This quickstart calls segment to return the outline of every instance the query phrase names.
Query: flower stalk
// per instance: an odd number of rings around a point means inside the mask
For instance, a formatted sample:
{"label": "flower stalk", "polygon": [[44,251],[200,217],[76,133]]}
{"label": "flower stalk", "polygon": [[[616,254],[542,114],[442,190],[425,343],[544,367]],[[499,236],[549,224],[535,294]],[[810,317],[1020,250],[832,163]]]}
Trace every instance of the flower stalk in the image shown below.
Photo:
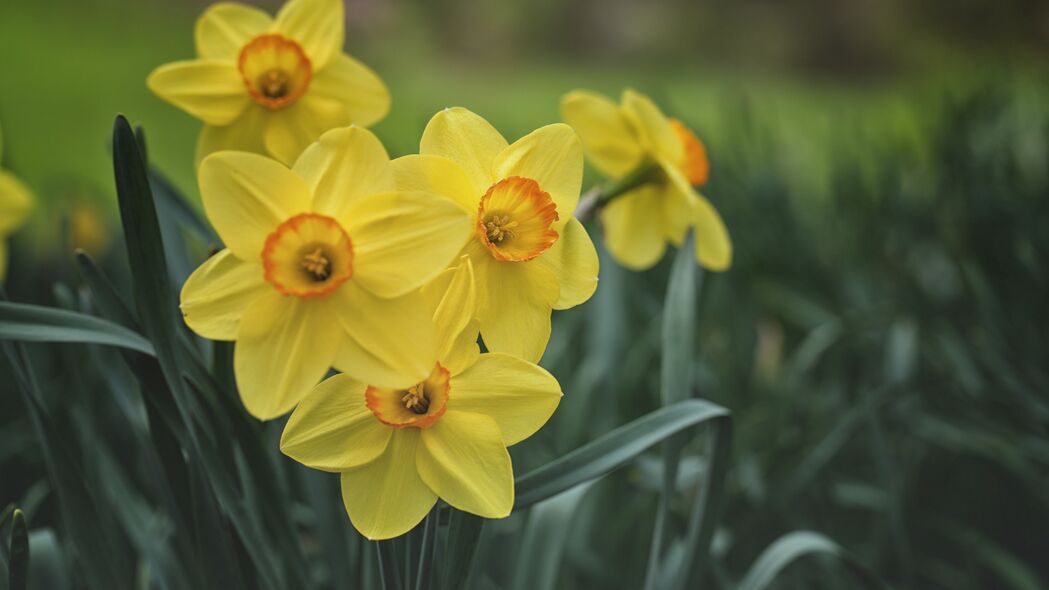
{"label": "flower stalk", "polygon": [[604,184],[598,184],[582,195],[574,214],[577,219],[582,222],[588,221],[595,213],[614,199],[635,189],[653,180],[659,169],[658,165],[654,161],[645,160],[632,171],[623,177]]}

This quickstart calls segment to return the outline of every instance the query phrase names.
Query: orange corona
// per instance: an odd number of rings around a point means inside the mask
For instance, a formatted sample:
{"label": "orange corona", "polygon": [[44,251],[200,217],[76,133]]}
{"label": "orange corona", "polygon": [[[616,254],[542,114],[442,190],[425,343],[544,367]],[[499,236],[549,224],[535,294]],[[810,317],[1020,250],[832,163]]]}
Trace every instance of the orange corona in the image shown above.
{"label": "orange corona", "polygon": [[312,77],[312,69],[311,62],[298,43],[278,34],[265,34],[254,38],[241,49],[238,59],[238,67],[243,81],[252,99],[257,103],[274,110],[282,108],[295,102],[306,92]]}
{"label": "orange corona", "polygon": [[549,249],[560,236],[551,226],[559,219],[555,204],[548,193],[542,190],[535,180],[517,176],[512,176],[495,183],[487,191],[480,201],[476,229],[478,238],[497,260],[519,262],[531,260]]}
{"label": "orange corona", "polygon": [[281,223],[266,239],[262,253],[262,259],[265,279],[283,294],[306,298],[320,298],[330,294],[353,275],[353,247],[350,238],[336,220],[327,216],[304,212]]}
{"label": "orange corona", "polygon": [[399,390],[369,386],[365,391],[366,404],[378,420],[391,427],[396,428],[414,427],[424,429],[429,428],[445,413],[450,393],[450,372],[438,362],[427,379],[407,389]]}

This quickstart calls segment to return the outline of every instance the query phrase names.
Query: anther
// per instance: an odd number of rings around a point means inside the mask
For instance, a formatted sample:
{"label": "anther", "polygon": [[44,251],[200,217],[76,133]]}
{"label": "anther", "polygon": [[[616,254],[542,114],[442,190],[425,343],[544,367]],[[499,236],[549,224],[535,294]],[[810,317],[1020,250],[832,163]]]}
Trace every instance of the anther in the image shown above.
{"label": "anther", "polygon": [[409,410],[416,414],[426,414],[429,408],[430,401],[423,384],[418,384],[408,389],[402,397],[401,400]]}
{"label": "anther", "polygon": [[258,81],[258,85],[262,94],[268,98],[275,99],[282,98],[287,94],[288,88],[288,76],[282,71],[278,69],[271,69],[262,75]]}
{"label": "anther", "polygon": [[327,279],[331,272],[331,263],[321,248],[317,248],[312,252],[304,255],[301,264],[303,269],[310,273],[315,280],[319,281],[323,281]]}
{"label": "anther", "polygon": [[516,221],[510,221],[509,216],[492,216],[485,224],[486,232],[489,240],[500,244],[504,239],[516,237],[515,227],[520,224]]}

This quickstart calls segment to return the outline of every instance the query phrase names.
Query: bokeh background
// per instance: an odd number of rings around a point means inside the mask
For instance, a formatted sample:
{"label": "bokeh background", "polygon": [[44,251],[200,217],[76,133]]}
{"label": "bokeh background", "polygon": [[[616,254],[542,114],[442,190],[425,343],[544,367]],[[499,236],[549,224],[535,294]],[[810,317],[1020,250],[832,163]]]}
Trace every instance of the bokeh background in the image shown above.
{"label": "bokeh background", "polygon": [[[645,92],[698,132],[711,153],[712,175],[705,193],[723,214],[734,239],[737,260],[729,273],[704,276],[693,394],[730,408],[736,425],[726,503],[715,540],[710,585],[733,588],[768,543],[794,529],[826,533],[894,588],[1038,588],[1049,586],[1049,129],[1049,4],[1036,0],[785,0],[544,0],[518,3],[488,0],[347,0],[347,50],[377,70],[392,90],[393,112],[374,129],[394,156],[413,152],[427,119],[440,108],[461,105],[485,115],[510,139],[558,118],[558,98],[575,87],[617,95],[626,85]],[[13,300],[55,305],[78,292],[72,249],[87,249],[121,280],[126,276],[107,142],[117,112],[145,128],[151,163],[197,203],[192,161],[198,122],[149,94],[144,79],[156,65],[193,56],[192,25],[206,2],[163,0],[5,0],[0,8],[0,117],[4,146],[3,165],[29,184],[39,200],[29,224],[14,236],[7,289]],[[658,406],[659,327],[670,260],[643,274],[626,272],[602,255],[601,289],[587,306],[555,316],[555,335],[543,363],[559,377],[566,393],[562,407],[540,436],[513,451],[517,471],[536,466]],[[662,467],[655,455],[592,487],[574,510],[561,542],[548,583],[565,588],[635,588],[642,582]],[[29,423],[15,395],[0,384],[0,504],[21,503],[32,525],[63,535]],[[516,517],[487,528],[476,588],[520,587],[530,556],[518,543],[524,522]],[[91,403],[106,404],[112,381],[75,374],[48,347],[36,346],[41,364],[53,369],[48,398],[60,412],[78,386],[92,390]],[[815,560],[793,566],[774,583],[783,588],[850,587],[846,571]],[[313,567],[322,587],[345,587],[357,562],[315,549]],[[88,466],[106,452],[118,469],[133,470],[134,457],[104,445],[83,449]],[[678,485],[685,498],[705,474],[701,459],[683,466]],[[341,516],[329,479],[311,479],[335,505],[330,515]],[[297,467],[282,463],[294,491],[302,485]],[[131,554],[143,559],[142,540],[124,540]],[[295,509],[305,524],[312,518],[306,504]],[[263,430],[272,440],[280,431],[276,423]],[[257,4],[275,12],[278,1]]]}

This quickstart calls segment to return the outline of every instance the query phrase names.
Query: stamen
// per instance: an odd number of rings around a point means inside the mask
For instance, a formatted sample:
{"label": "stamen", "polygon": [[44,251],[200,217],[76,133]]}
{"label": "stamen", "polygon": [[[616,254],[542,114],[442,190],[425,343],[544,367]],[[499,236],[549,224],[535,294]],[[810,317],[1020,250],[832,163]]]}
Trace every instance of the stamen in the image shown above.
{"label": "stamen", "polygon": [[426,414],[429,408],[430,400],[426,392],[424,383],[419,383],[406,390],[401,400],[409,410],[416,414]]}
{"label": "stamen", "polygon": [[319,282],[327,279],[331,272],[331,262],[325,255],[322,249],[318,247],[314,251],[303,256],[301,264],[306,271],[311,274],[313,279]]}
{"label": "stamen", "polygon": [[288,88],[289,76],[283,71],[279,69],[271,69],[262,75],[257,82],[257,84],[263,95],[268,98],[275,99],[284,98],[288,93]]}
{"label": "stamen", "polygon": [[517,233],[513,230],[520,224],[516,221],[511,221],[508,215],[501,216],[493,215],[485,224],[487,235],[490,241],[500,243],[507,238],[515,238]]}

